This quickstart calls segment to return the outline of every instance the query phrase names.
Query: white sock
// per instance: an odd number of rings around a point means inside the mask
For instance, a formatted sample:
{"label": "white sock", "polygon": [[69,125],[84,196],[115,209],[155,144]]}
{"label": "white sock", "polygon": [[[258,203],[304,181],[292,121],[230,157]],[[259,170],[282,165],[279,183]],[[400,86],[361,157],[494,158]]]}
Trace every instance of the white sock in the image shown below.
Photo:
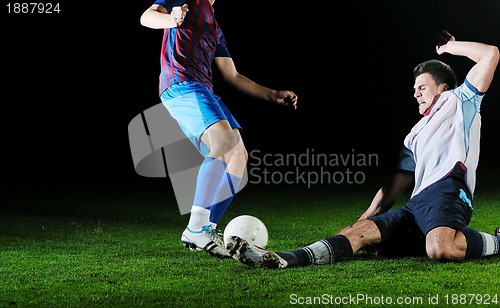
{"label": "white sock", "polygon": [[329,241],[325,240],[320,240],[304,248],[303,248],[308,254],[310,259],[313,260],[312,264],[327,264],[332,263],[335,259],[334,249]]}
{"label": "white sock", "polygon": [[480,232],[479,232],[482,237],[483,241],[483,249],[482,256],[494,255],[500,253],[500,242],[499,237],[494,236],[486,233]]}
{"label": "white sock", "polygon": [[190,230],[194,232],[198,232],[202,230],[204,226],[209,226],[210,224],[209,219],[210,215],[210,211],[207,209],[201,207],[195,206],[193,206],[191,210],[190,218],[187,227]]}

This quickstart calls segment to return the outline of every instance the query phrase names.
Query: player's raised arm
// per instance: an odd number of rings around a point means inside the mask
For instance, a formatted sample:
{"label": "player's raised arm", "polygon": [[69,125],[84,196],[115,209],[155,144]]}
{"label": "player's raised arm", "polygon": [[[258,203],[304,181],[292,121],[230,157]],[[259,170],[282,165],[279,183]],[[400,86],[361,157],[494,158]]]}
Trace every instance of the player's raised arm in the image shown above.
{"label": "player's raised arm", "polygon": [[143,26],[154,29],[161,29],[177,27],[181,25],[188,11],[187,3],[182,6],[173,7],[171,12],[168,12],[166,8],[160,5],[155,4],[150,7],[141,15],[140,22]]}
{"label": "player's raised arm", "polygon": [[467,75],[466,79],[478,90],[481,92],[486,92],[491,84],[500,56],[498,47],[482,43],[463,41],[456,41],[452,35],[444,31],[447,35],[447,42],[444,44],[436,46],[436,50],[439,55],[446,53],[454,55],[467,57],[476,63],[471,69]]}

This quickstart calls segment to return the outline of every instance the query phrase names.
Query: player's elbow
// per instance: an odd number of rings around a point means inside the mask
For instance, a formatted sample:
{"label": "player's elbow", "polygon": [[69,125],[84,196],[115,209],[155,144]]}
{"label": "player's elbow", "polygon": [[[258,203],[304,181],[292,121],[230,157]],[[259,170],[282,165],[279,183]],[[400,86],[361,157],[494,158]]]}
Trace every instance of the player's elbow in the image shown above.
{"label": "player's elbow", "polygon": [[496,46],[492,46],[492,51],[491,51],[493,55],[493,58],[496,64],[498,64],[500,60],[500,52],[498,47]]}
{"label": "player's elbow", "polygon": [[500,52],[498,47],[496,46],[489,46],[484,56],[485,57],[488,59],[489,59],[490,63],[495,66],[499,63],[500,59]]}
{"label": "player's elbow", "polygon": [[160,9],[156,6],[152,6],[145,11],[143,13],[140,17],[140,24],[143,26],[154,29],[159,28],[158,24],[157,26],[158,20],[157,22],[158,17],[157,15],[159,11],[161,13]]}
{"label": "player's elbow", "polygon": [[141,25],[146,27],[150,27],[148,20],[148,11],[147,11],[143,13],[140,18],[140,23]]}

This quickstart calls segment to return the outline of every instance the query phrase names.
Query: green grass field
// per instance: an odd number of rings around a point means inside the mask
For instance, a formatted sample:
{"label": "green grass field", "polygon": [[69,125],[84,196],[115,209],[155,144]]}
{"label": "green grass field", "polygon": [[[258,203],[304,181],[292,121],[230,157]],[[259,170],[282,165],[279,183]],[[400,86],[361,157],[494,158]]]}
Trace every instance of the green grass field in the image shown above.
{"label": "green grass field", "polygon": [[[5,201],[0,211],[3,219],[0,229],[0,307],[206,307],[279,307],[300,304],[363,307],[438,307],[459,306],[500,307],[500,257],[491,257],[458,263],[452,262],[441,263],[422,258],[385,259],[364,254],[348,261],[329,265],[273,270],[247,267],[231,259],[217,259],[203,252],[190,252],[180,244],[180,236],[189,216],[180,216],[167,179],[138,179],[138,184],[118,185],[110,187],[31,191],[27,194],[13,189],[4,194]],[[237,196],[220,223],[221,228],[236,215],[251,214],[263,220],[269,231],[268,248],[275,250],[294,250],[328,236],[356,220],[368,205],[376,190],[376,186],[350,187],[336,187],[316,186],[308,189],[300,186],[248,185]],[[500,222],[500,197],[494,188],[477,190],[471,227],[490,233]],[[403,195],[398,206],[408,197]]]}

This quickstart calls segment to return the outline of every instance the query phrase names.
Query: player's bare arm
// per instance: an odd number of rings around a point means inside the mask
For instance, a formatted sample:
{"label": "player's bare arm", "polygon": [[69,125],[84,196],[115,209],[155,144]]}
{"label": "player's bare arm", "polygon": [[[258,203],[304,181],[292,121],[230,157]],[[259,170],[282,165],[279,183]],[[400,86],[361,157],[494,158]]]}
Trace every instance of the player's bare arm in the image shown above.
{"label": "player's bare arm", "polygon": [[141,15],[140,22],[143,26],[154,29],[159,29],[172,28],[177,27],[181,25],[188,11],[187,3],[181,7],[179,6],[172,8],[172,12],[169,13],[166,8],[160,5],[155,4],[150,7]]}
{"label": "player's bare arm", "polygon": [[467,79],[475,88],[481,92],[486,92],[491,84],[500,57],[498,47],[482,43],[462,41],[456,41],[452,35],[446,44],[436,46],[436,50],[438,54],[448,53],[454,55],[467,57],[476,63],[467,74]]}
{"label": "player's bare arm", "polygon": [[413,183],[414,179],[413,173],[404,173],[396,172],[390,182],[379,190],[374,197],[368,209],[360,216],[359,220],[367,219],[368,218],[385,212],[389,210],[394,204],[402,193]]}
{"label": "player's bare arm", "polygon": [[263,100],[268,101],[287,106],[293,106],[296,110],[298,97],[294,92],[286,90],[278,91],[261,85],[255,82],[238,72],[231,57],[216,57],[214,60],[225,82],[235,89],[247,95]]}

